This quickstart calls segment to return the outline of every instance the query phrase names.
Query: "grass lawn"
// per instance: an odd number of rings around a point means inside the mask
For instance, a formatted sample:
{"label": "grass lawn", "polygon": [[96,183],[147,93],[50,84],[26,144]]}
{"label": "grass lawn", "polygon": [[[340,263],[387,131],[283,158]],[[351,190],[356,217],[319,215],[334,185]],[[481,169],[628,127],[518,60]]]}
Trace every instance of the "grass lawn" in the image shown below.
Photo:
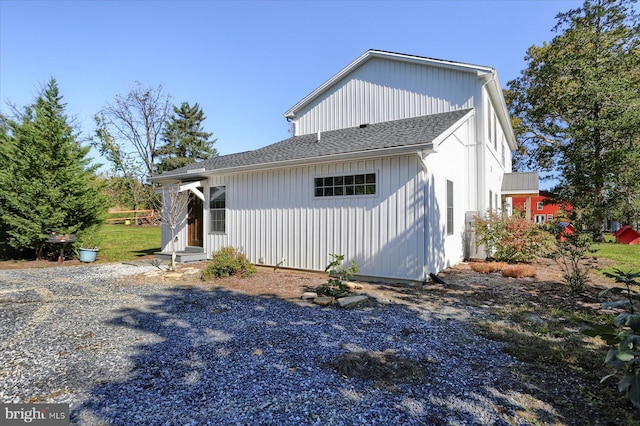
{"label": "grass lawn", "polygon": [[100,238],[99,250],[97,260],[105,262],[118,262],[135,259],[161,250],[161,226],[142,226],[118,224],[106,224],[101,228],[99,236]]}
{"label": "grass lawn", "polygon": [[593,248],[597,250],[594,254],[595,257],[608,259],[616,263],[614,265],[603,269],[604,272],[613,272],[613,268],[617,268],[626,271],[640,271],[640,245],[634,245],[616,244],[612,236],[607,236],[605,243],[595,244]]}

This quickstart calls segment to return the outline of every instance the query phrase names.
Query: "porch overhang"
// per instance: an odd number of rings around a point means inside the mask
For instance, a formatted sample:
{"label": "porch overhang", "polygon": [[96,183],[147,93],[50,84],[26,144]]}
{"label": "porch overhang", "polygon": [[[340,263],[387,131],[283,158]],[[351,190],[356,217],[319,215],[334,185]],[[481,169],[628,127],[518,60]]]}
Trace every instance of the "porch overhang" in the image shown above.
{"label": "porch overhang", "polygon": [[191,191],[195,196],[199,198],[204,202],[205,202],[205,197],[203,193],[197,188],[202,187],[204,186],[203,181],[195,181],[193,182],[181,183],[179,186],[178,192]]}
{"label": "porch overhang", "polygon": [[531,212],[531,197],[539,195],[539,177],[538,172],[516,172],[514,173],[505,173],[503,177],[501,192],[503,197],[526,197],[526,208],[525,208],[527,220],[532,221]]}
{"label": "porch overhang", "polygon": [[503,177],[501,192],[503,196],[511,197],[516,196],[533,196],[539,194],[539,179],[538,172],[516,172],[514,173],[505,173]]}

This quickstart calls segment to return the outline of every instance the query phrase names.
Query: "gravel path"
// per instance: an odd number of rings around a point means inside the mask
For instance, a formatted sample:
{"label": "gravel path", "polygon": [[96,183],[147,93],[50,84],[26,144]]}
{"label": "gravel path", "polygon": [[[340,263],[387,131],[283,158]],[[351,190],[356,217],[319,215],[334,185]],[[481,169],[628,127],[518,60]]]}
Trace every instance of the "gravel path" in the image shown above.
{"label": "gravel path", "polygon": [[[70,403],[72,424],[164,424],[168,425],[235,424],[320,424],[324,425],[361,424],[445,424],[450,425],[523,424],[516,413],[520,408],[513,398],[511,369],[518,364],[502,352],[497,344],[476,336],[466,322],[438,319],[407,305],[371,303],[348,309],[297,304],[278,299],[253,297],[218,289],[208,290],[164,283],[131,283],[122,278],[149,270],[151,266],[112,265],[0,271],[0,403],[49,402]],[[340,374],[335,368],[353,363],[355,368],[377,368],[384,372],[385,362],[402,367],[396,376],[365,379]],[[368,358],[369,365],[356,363]]]}

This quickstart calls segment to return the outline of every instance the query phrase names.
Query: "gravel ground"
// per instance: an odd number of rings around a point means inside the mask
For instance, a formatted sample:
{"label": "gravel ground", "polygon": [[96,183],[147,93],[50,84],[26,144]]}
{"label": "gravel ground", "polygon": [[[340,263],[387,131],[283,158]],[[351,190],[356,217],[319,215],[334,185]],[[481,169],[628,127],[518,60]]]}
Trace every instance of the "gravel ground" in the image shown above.
{"label": "gravel ground", "polygon": [[[405,305],[370,302],[353,308],[326,307],[245,295],[224,290],[155,282],[141,284],[138,280],[127,281],[126,277],[148,271],[153,266],[110,265],[0,271],[0,401],[4,403],[39,402],[70,403],[72,424],[164,424],[168,425],[235,424],[320,424],[324,425],[361,424],[444,424],[451,425],[522,424],[511,372],[519,364],[501,351],[499,345],[475,335],[467,322],[434,318],[428,311]],[[394,361],[406,374],[368,378],[354,377],[337,368],[346,366],[345,354],[355,355],[349,360],[369,359],[369,365],[358,364],[353,368],[382,370]],[[371,364],[372,359],[382,360],[378,365]]]}

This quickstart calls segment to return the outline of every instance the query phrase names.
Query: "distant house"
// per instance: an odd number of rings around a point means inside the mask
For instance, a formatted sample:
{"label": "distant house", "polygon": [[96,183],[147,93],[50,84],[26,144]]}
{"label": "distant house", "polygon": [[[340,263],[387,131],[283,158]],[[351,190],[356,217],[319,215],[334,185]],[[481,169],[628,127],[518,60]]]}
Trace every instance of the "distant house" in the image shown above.
{"label": "distant house", "polygon": [[[426,281],[430,272],[437,272],[477,253],[470,230],[473,217],[490,209],[501,209],[507,198],[516,193],[537,193],[539,188],[524,188],[533,181],[510,179],[516,185],[504,191],[502,184],[511,171],[511,152],[517,145],[496,71],[489,67],[375,50],[368,50],[284,113],[295,134],[290,138],[253,151],[216,157],[153,177],[155,182],[195,194],[176,237],[177,248],[188,253],[202,251],[206,256],[226,245],[242,249],[252,263],[312,270],[324,270],[333,252],[358,263],[361,278],[401,281]],[[162,242],[163,251],[169,251],[171,234],[165,227]]]}
{"label": "distant house", "polygon": [[564,222],[559,222],[558,225],[560,229],[558,235],[558,239],[563,242],[566,241],[568,236],[576,234],[575,233],[575,228],[570,222],[566,222],[562,221]]}
{"label": "distant house", "polygon": [[544,223],[556,219],[560,213],[568,214],[573,211],[573,206],[566,204],[555,204],[548,201],[550,198],[548,193],[541,191],[539,195],[530,197],[529,202],[526,197],[514,196],[512,199],[512,207],[514,211],[519,211],[523,213],[537,224]]}
{"label": "distant house", "polygon": [[623,226],[617,231],[612,235],[616,238],[616,243],[622,244],[635,245],[640,243],[640,234],[636,230],[629,226]]}

